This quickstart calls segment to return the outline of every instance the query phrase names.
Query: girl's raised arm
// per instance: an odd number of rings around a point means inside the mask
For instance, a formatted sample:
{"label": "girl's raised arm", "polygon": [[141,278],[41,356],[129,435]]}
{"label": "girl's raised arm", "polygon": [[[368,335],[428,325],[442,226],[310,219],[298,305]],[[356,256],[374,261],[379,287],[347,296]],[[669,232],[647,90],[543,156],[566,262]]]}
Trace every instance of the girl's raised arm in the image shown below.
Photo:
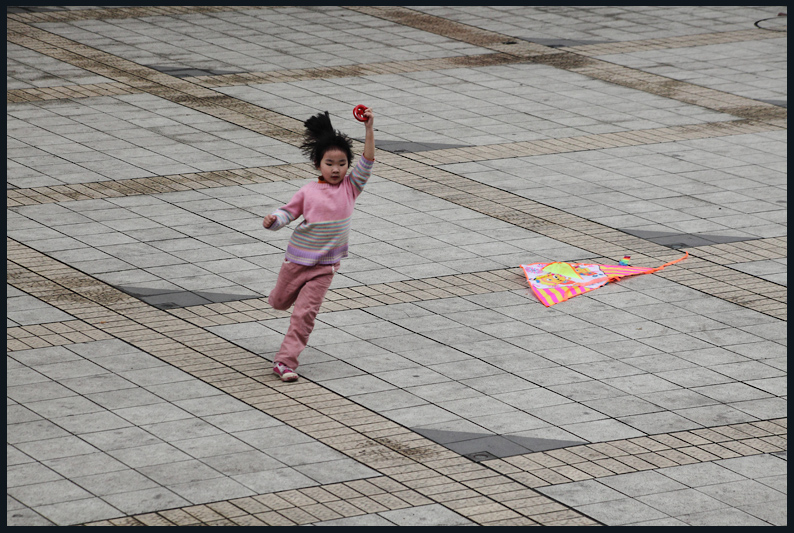
{"label": "girl's raised arm", "polygon": [[366,119],[365,123],[365,143],[363,156],[370,161],[374,161],[375,150],[374,129],[374,114],[371,108],[367,108],[363,114]]}

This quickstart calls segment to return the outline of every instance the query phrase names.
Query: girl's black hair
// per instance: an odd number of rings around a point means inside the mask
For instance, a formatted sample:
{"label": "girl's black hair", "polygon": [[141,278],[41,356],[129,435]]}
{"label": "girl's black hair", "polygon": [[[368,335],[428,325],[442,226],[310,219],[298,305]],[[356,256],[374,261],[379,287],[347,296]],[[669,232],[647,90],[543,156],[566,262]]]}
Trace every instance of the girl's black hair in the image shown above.
{"label": "girl's black hair", "polygon": [[304,135],[304,141],[300,147],[304,154],[319,168],[325,153],[330,149],[338,149],[345,153],[348,159],[348,164],[352,164],[352,142],[350,138],[344,134],[333,128],[327,111],[315,115],[305,121],[304,125],[306,129]]}

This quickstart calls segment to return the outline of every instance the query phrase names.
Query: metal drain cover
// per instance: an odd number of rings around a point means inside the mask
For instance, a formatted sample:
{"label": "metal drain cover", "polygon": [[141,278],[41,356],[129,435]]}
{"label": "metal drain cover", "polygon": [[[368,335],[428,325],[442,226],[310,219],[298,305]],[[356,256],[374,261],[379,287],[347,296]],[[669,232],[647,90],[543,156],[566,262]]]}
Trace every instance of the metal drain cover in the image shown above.
{"label": "metal drain cover", "polygon": [[476,462],[480,462],[488,460],[497,459],[498,457],[487,451],[481,451],[479,452],[475,452],[463,455],[468,458]]}

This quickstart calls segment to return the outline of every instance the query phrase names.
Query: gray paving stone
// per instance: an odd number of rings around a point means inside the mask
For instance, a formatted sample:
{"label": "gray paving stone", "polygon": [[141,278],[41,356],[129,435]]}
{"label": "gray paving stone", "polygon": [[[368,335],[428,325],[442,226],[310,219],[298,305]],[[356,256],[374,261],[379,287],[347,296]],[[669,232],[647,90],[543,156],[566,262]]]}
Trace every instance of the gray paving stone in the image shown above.
{"label": "gray paving stone", "polygon": [[741,506],[739,510],[744,512],[764,521],[776,526],[787,526],[787,506],[781,505],[779,501],[771,501],[758,504]]}
{"label": "gray paving stone", "polygon": [[438,402],[438,406],[453,413],[470,417],[497,415],[503,413],[518,412],[515,408],[494,398],[486,396],[481,396],[462,399]]}
{"label": "gray paving stone", "polygon": [[[758,388],[744,383],[728,383],[726,384],[714,385],[703,387],[698,387],[692,390],[700,395],[706,396],[720,402],[729,402],[751,400],[769,397],[769,394]],[[748,383],[755,383],[755,381]]]}
{"label": "gray paving stone", "polygon": [[50,482],[63,479],[59,474],[39,463],[28,463],[20,465],[13,465],[7,468],[7,488],[26,485],[33,485]]}
{"label": "gray paving stone", "polygon": [[579,506],[575,509],[582,513],[605,524],[614,526],[627,524],[635,522],[643,522],[668,518],[668,515],[636,499],[625,498]]}
{"label": "gray paving stone", "polygon": [[780,397],[787,396],[787,376],[782,377],[757,380],[750,380],[746,384],[756,389],[758,389]]}
{"label": "gray paving stone", "polygon": [[395,389],[381,392],[350,396],[351,400],[370,409],[380,412],[392,408],[403,408],[424,405],[426,401],[404,390]]}
{"label": "gray paving stone", "polygon": [[35,462],[35,460],[30,456],[24,453],[18,449],[13,445],[7,444],[7,466],[12,466],[22,464]]}
{"label": "gray paving stone", "polygon": [[648,434],[654,434],[690,430],[702,427],[697,423],[672,412],[658,412],[656,413],[639,414],[619,418],[620,421]]}
{"label": "gray paving stone", "polygon": [[28,368],[13,368],[6,371],[7,380],[7,386],[23,386],[35,383],[44,383],[52,381],[47,377],[38,372]]}
{"label": "gray paving stone", "polygon": [[211,415],[237,412],[251,410],[249,406],[238,400],[221,394],[175,401],[174,404],[197,417],[206,417]]}
{"label": "gray paving stone", "polygon": [[68,501],[84,499],[92,495],[81,488],[71,481],[64,479],[51,481],[14,487],[8,489],[8,493],[13,497],[24,504],[31,507],[35,507]]}
{"label": "gray paving stone", "polygon": [[773,357],[783,357],[786,353],[786,345],[772,341],[763,341],[761,342],[727,346],[726,349],[748,358],[757,360],[761,360]]}
{"label": "gray paving stone", "polygon": [[546,495],[559,501],[564,501],[567,505],[575,507],[591,504],[625,499],[625,494],[604,485],[603,480],[588,480],[579,482],[556,485],[538,488],[537,490]]}
{"label": "gray paving stone", "polygon": [[334,527],[357,526],[375,526],[379,527],[384,526],[395,526],[395,524],[382,517],[377,514],[366,514],[368,515],[355,516],[313,523],[314,526],[329,526]]}
{"label": "gray paving stone", "polygon": [[156,487],[157,485],[154,481],[133,470],[118,470],[109,472],[77,477],[73,478],[74,482],[86,490],[94,494],[108,495],[147,489]]}
{"label": "gray paving stone", "polygon": [[585,405],[611,417],[621,417],[661,411],[663,409],[655,404],[638,397],[626,395],[622,395],[614,397],[601,398],[586,400],[582,400]]}
{"label": "gray paving stone", "polygon": [[169,487],[173,492],[184,498],[194,504],[203,504],[216,502],[220,496],[224,499],[229,499],[253,496],[255,492],[239,483],[229,478],[217,479],[197,481],[192,481],[188,483],[171,485]]}
{"label": "gray paving stone", "polygon": [[112,372],[121,372],[167,366],[164,362],[154,357],[142,352],[127,353],[102,357],[93,357],[92,362]]}
{"label": "gray paving stone", "polygon": [[742,362],[719,365],[712,366],[711,369],[726,375],[734,379],[741,381],[774,377],[779,377],[785,375],[785,372],[767,365],[761,362],[755,361]]}
{"label": "gray paving stone", "polygon": [[543,388],[535,388],[527,390],[501,394],[494,394],[493,397],[505,403],[526,411],[552,406],[571,404],[571,400],[561,395]]}
{"label": "gray paving stone", "polygon": [[578,403],[569,403],[542,407],[531,409],[531,414],[554,425],[559,425],[564,428],[568,425],[606,419],[605,415]]}
{"label": "gray paving stone", "polygon": [[63,417],[52,417],[52,421],[65,429],[76,435],[122,428],[131,426],[129,422],[111,413],[105,412],[95,413],[79,414]]}
{"label": "gray paving stone", "polygon": [[127,469],[127,466],[100,451],[83,455],[51,459],[42,461],[43,464],[65,477],[72,478],[109,472]]}
{"label": "gray paving stone", "polygon": [[268,493],[302,488],[317,485],[318,482],[307,476],[291,468],[278,468],[280,469],[268,470],[265,472],[255,472],[236,475],[231,478],[247,487],[258,494]]}
{"label": "gray paving stone", "polygon": [[632,497],[684,489],[686,486],[664,475],[671,469],[667,468],[660,471],[645,471],[611,476],[599,479],[599,482],[628,496]]}
{"label": "gray paving stone", "polygon": [[106,496],[103,499],[116,508],[120,510],[126,515],[141,514],[171,508],[184,507],[191,503],[166,488],[158,487],[158,488],[127,492]]}
{"label": "gray paving stone", "polygon": [[[674,383],[667,379],[666,373],[660,373],[659,375],[643,374],[639,374],[621,377],[604,379],[603,382],[610,386],[630,394],[648,393],[673,390],[679,388],[678,384]],[[681,371],[682,373],[687,371]]]}
{"label": "gray paving stone", "polygon": [[380,414],[393,421],[408,427],[418,427],[422,425],[428,425],[448,422],[461,419],[460,417],[435,405],[423,405],[419,406],[387,410]]}
{"label": "gray paving stone", "polygon": [[431,505],[381,512],[380,516],[399,526],[451,526],[472,525],[470,521],[458,514],[438,504],[431,504]]}
{"label": "gray paving stone", "polygon": [[8,505],[7,516],[7,526],[44,526],[55,525],[51,521],[31,509],[25,508],[13,509]]}
{"label": "gray paving stone", "polygon": [[381,475],[376,471],[371,469],[352,459],[347,458],[343,458],[332,461],[326,461],[294,466],[295,470],[310,478],[314,479],[321,484],[337,483],[341,482],[373,477]]}
{"label": "gray paving stone", "polygon": [[766,399],[742,401],[730,404],[731,407],[748,414],[758,419],[769,417],[778,418],[783,417],[787,415],[787,401],[782,398],[766,398]]}
{"label": "gray paving stone", "polygon": [[696,526],[765,526],[769,524],[746,513],[737,509],[727,509],[723,510],[711,511],[680,516],[678,519],[689,525]]}
{"label": "gray paving stone", "polygon": [[[390,371],[410,368],[416,366],[415,362],[407,358],[397,354],[390,353],[380,356],[371,356],[358,359],[355,363],[357,368],[369,373],[387,372]],[[314,360],[321,356],[319,352],[316,354],[312,354]]]}
{"label": "gray paving stone", "polygon": [[783,460],[772,455],[767,454],[763,454],[717,461],[716,464],[740,475],[751,478],[757,478],[780,474],[784,472],[787,467]]}
{"label": "gray paving stone", "polygon": [[171,464],[175,462],[188,460],[190,457],[167,443],[158,443],[156,444],[148,444],[125,448],[108,450],[108,454],[132,468],[139,469],[156,465]]}
{"label": "gray paving stone", "polygon": [[707,486],[740,481],[745,478],[740,475],[730,470],[723,467],[719,461],[712,463],[701,463],[665,468],[659,473],[689,487],[696,488]]}
{"label": "gray paving stone", "polygon": [[709,406],[716,404],[717,402],[709,397],[700,393],[701,387],[692,390],[686,389],[676,389],[667,391],[663,391],[639,395],[642,399],[664,408],[665,409],[680,411],[686,409]]}
{"label": "gray paving stone", "polygon": [[192,456],[200,459],[211,456],[237,452],[252,451],[252,447],[229,435],[224,434],[195,438],[172,440],[173,446]]}
{"label": "gray paving stone", "polygon": [[105,369],[89,361],[79,360],[73,360],[59,363],[43,364],[36,367],[37,371],[51,379],[56,380],[92,376],[106,373]]}
{"label": "gray paving stone", "polygon": [[194,482],[204,480],[222,477],[222,474],[198,461],[194,459],[150,466],[143,466],[138,469],[141,473],[150,478],[161,485],[169,485]]}
{"label": "gray paving stone", "polygon": [[7,406],[7,422],[13,424],[20,424],[28,422],[38,421],[42,420],[42,417],[21,405],[12,405]]}
{"label": "gray paving stone", "polygon": [[730,506],[699,491],[694,489],[683,489],[666,492],[637,497],[637,501],[644,503],[669,515],[674,516],[678,516],[683,511],[693,513],[712,511],[721,509],[730,508]]}
{"label": "gray paving stone", "polygon": [[512,433],[544,427],[547,423],[529,414],[514,409],[509,411],[479,416],[470,417],[469,420],[475,424],[490,431],[508,436]]}
{"label": "gray paving stone", "polygon": [[358,393],[377,392],[392,389],[395,387],[388,382],[374,376],[366,375],[341,378],[326,381],[322,384],[327,388],[341,395],[345,396]]}
{"label": "gray paving stone", "polygon": [[16,448],[33,458],[40,461],[64,457],[89,454],[95,451],[93,447],[73,435],[53,438],[16,444]]}
{"label": "gray paving stone", "polygon": [[689,388],[719,384],[731,382],[732,379],[722,374],[706,368],[687,368],[687,369],[662,372],[657,373],[657,379],[662,379],[672,384],[670,388],[677,386]]}
{"label": "gray paving stone", "polygon": [[53,399],[76,395],[75,392],[60,384],[52,381],[38,383],[35,388],[24,385],[7,387],[7,397],[13,400],[23,404],[28,401]]}
{"label": "gray paving stone", "polygon": [[237,475],[268,471],[286,467],[286,465],[278,461],[269,455],[257,450],[253,450],[212,456],[203,458],[202,461],[214,469],[230,477]]}
{"label": "gray paving stone", "polygon": [[748,360],[747,358],[732,351],[717,347],[707,348],[689,351],[676,352],[676,356],[701,366],[710,366],[718,364],[738,362]]}
{"label": "gray paving stone", "polygon": [[705,487],[699,487],[699,491],[735,507],[775,501],[783,502],[786,498],[786,494],[766,486],[753,480],[743,480],[734,482],[718,484]]}
{"label": "gray paving stone", "polygon": [[103,379],[101,388],[96,386],[97,379],[93,379],[91,389],[87,391],[86,397],[93,402],[105,408],[110,410],[154,404],[162,402],[161,398],[145,390],[135,386],[123,379],[112,376],[107,379]]}
{"label": "gray paving stone", "polygon": [[24,350],[12,353],[13,359],[22,363],[27,366],[36,367],[54,363],[80,359],[78,356],[61,346],[54,346],[46,348],[38,348],[30,350]]}
{"label": "gray paving stone", "polygon": [[120,371],[118,375],[127,380],[139,386],[149,388],[156,385],[162,385],[167,384],[170,386],[177,386],[178,382],[191,381],[191,377],[184,372],[176,368],[163,366],[158,368],[154,373],[150,368],[146,368],[137,370],[130,370]]}
{"label": "gray paving stone", "polygon": [[108,504],[99,498],[86,498],[83,499],[40,506],[36,507],[36,511],[53,522],[58,525],[69,525],[121,517],[125,514]]}
{"label": "gray paving stone", "polygon": [[565,424],[561,424],[561,428],[570,433],[584,440],[591,442],[599,442],[611,440],[634,438],[644,436],[642,432],[620,421],[608,419],[602,419],[591,421]]}
{"label": "gray paving stone", "polygon": [[688,524],[676,518],[668,517],[670,518],[665,518],[652,520],[633,522],[628,525],[637,526],[683,526]]}

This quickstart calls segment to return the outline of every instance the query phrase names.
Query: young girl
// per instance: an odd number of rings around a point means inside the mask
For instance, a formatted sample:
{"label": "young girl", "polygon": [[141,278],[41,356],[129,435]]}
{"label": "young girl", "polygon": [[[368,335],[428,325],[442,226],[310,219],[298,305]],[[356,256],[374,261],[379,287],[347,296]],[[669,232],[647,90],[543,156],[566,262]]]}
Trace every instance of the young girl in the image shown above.
{"label": "young girl", "polygon": [[355,202],[369,178],[374,160],[374,114],[368,107],[365,112],[365,143],[363,155],[352,170],[348,172],[352,156],[351,139],[333,128],[327,111],[316,115],[305,121],[306,132],[301,148],[321,174],[317,181],[303,186],[287,204],[264,218],[263,227],[276,231],[303,215],[304,219],[292,233],[275,287],[268,297],[268,303],[275,309],[286,310],[294,304],[289,327],[280,349],[274,359],[273,372],[284,381],[297,381],[298,356],[306,346],[322,302],[342,259],[347,256],[349,231]]}

